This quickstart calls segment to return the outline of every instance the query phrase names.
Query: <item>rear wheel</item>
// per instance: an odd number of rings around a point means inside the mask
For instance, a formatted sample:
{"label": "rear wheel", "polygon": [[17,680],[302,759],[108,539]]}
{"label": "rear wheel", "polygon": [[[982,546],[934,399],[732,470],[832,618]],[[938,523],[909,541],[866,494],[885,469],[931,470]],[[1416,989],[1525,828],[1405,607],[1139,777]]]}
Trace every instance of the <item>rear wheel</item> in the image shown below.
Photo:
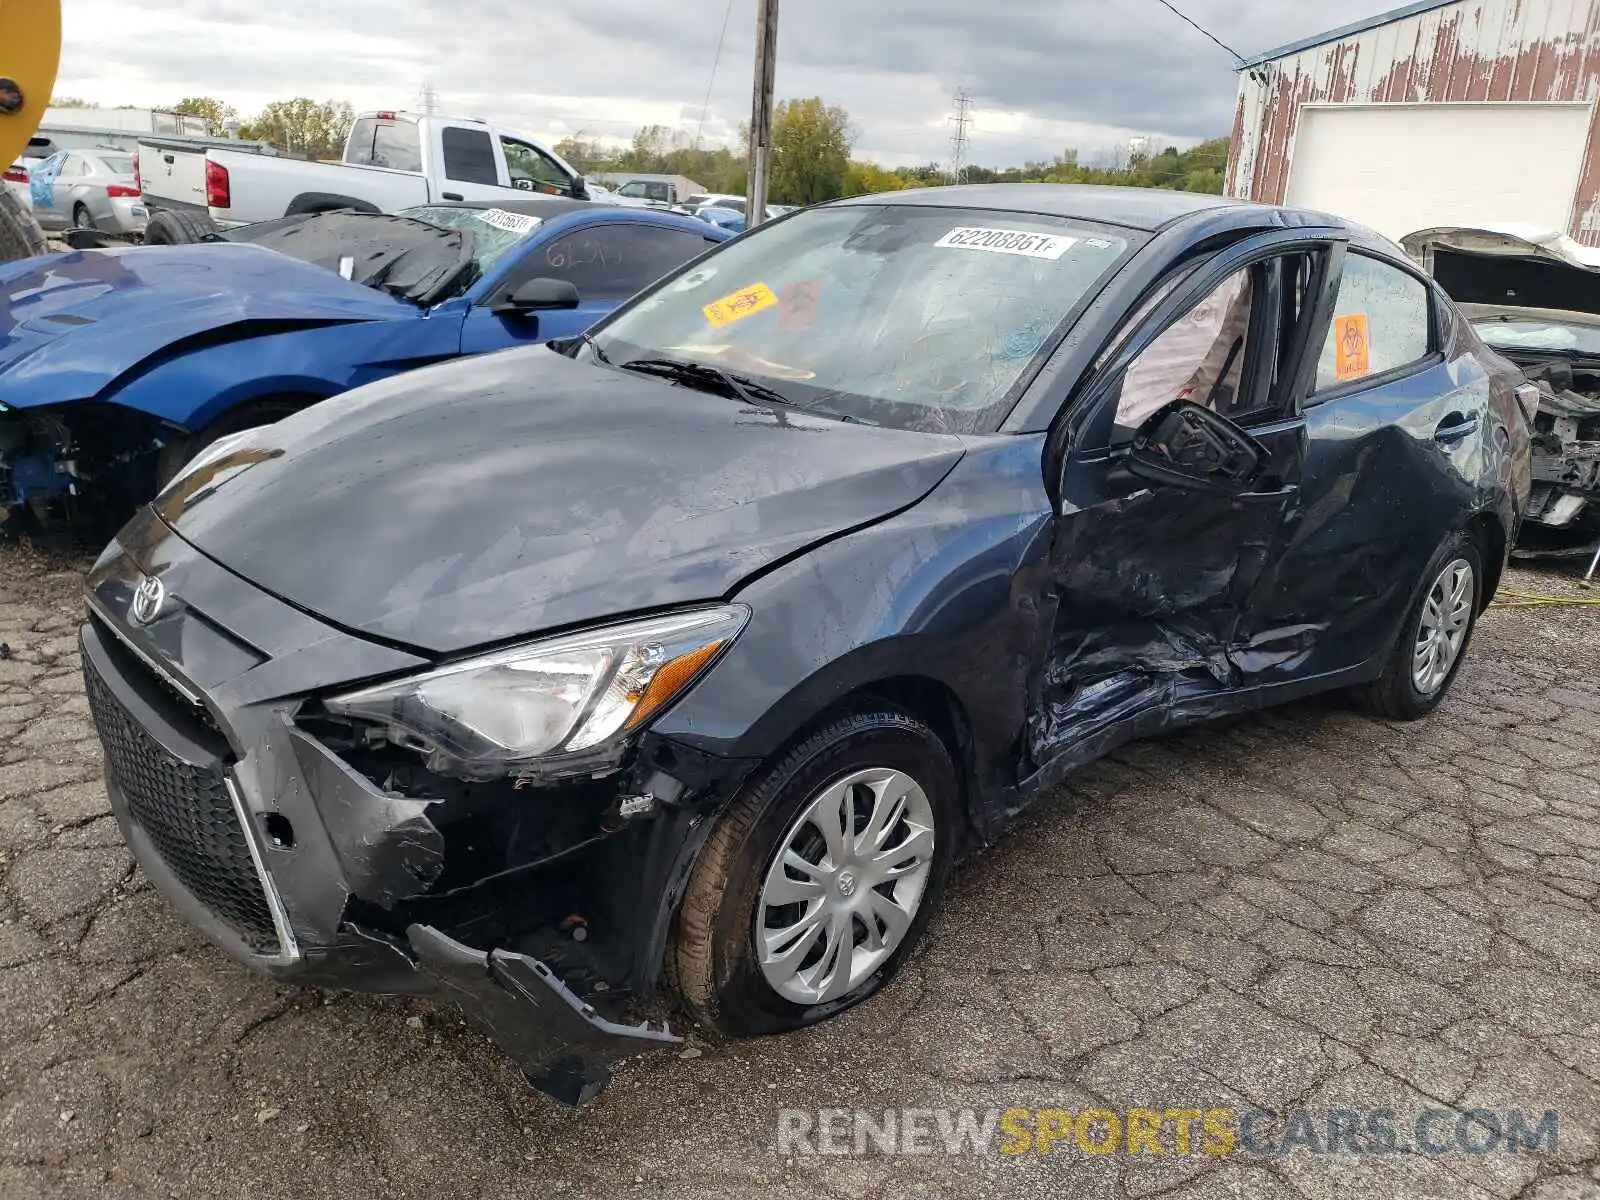
{"label": "rear wheel", "polygon": [[799,1028],[857,1003],[894,976],[914,946],[939,902],[952,863],[960,812],[956,771],[947,748],[931,730],[900,711],[880,708],[837,719],[790,750],[729,808],[712,831],[686,887],[667,968],[679,997],[701,1023],[727,1036],[747,1036]]}
{"label": "rear wheel", "polygon": [[10,188],[0,185],[0,263],[46,254],[48,249],[44,234],[31,214]]}
{"label": "rear wheel", "polygon": [[1410,614],[1380,678],[1358,693],[1364,706],[1374,714],[1400,720],[1413,720],[1429,714],[1443,701],[1463,663],[1474,629],[1485,579],[1480,549],[1466,533],[1458,533],[1437,553],[1427,569],[1423,593]]}
{"label": "rear wheel", "polygon": [[86,206],[80,203],[74,207],[72,218],[73,227],[82,230],[94,230],[96,226],[90,213]]}
{"label": "rear wheel", "polygon": [[169,245],[192,244],[207,241],[219,236],[219,229],[206,213],[163,209],[150,214],[144,234],[145,245]]}

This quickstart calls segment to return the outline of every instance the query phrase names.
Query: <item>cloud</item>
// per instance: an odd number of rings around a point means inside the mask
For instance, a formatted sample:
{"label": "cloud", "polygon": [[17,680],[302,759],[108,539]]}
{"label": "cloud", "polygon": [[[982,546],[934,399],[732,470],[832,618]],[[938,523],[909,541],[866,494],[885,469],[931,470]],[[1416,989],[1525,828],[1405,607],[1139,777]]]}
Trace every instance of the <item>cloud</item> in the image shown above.
{"label": "cloud", "polygon": [[[432,84],[443,111],[483,117],[552,140],[577,131],[620,140],[645,123],[696,133],[713,140],[731,140],[748,117],[756,6],[749,0],[539,0],[276,0],[74,0],[64,11],[66,39],[58,90],[102,103],[150,106],[192,95],[216,95],[248,114],[270,101],[298,94],[348,100],[358,108],[415,106],[423,83]],[[857,154],[891,164],[944,160],[948,153],[951,95],[962,87],[975,99],[969,161],[1000,166],[1052,155],[1071,145],[1090,153],[1140,134],[1180,144],[1228,132],[1237,84],[1229,56],[1152,0],[1008,0],[1003,4],[948,0],[790,0],[779,19],[779,98],[818,95],[849,110],[858,134]],[[1314,8],[1272,0],[1178,0],[1179,6],[1245,55],[1370,14],[1376,0],[1327,0]],[[707,106],[707,89],[725,16],[727,34]]]}

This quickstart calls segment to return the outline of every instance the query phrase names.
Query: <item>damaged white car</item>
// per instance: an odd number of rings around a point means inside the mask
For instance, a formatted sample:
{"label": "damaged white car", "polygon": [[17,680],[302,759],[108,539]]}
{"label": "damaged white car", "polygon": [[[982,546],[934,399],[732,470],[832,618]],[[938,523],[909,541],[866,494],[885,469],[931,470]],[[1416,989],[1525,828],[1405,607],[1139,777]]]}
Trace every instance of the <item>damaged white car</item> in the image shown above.
{"label": "damaged white car", "polygon": [[1530,226],[1498,224],[1480,227],[1441,227],[1413,233],[1401,243],[1457,302],[1485,343],[1520,367],[1541,392],[1533,437],[1533,489],[1515,550],[1519,556],[1578,557],[1589,555],[1600,540],[1600,249],[1582,246],[1564,235]]}

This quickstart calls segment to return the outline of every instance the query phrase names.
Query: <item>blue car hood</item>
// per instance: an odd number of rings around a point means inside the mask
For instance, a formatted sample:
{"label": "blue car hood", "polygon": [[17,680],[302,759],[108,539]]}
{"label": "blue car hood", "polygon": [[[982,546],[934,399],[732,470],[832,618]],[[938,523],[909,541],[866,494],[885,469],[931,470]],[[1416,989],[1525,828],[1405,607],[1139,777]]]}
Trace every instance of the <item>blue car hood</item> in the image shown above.
{"label": "blue car hood", "polygon": [[417,307],[341,277],[338,273],[254,245],[225,243],[70,252],[0,265],[0,406],[22,407],[94,397],[129,370],[152,358],[176,351],[192,339],[227,341],[234,335],[269,332],[272,325],[294,327],[403,318],[421,314]]}

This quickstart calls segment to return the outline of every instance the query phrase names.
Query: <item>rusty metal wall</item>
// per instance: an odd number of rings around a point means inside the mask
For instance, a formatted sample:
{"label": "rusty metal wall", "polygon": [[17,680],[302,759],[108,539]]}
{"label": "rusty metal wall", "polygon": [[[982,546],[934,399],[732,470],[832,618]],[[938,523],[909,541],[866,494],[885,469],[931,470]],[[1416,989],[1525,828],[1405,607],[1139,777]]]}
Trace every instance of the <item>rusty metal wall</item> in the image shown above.
{"label": "rusty metal wall", "polygon": [[[1228,195],[1280,204],[1285,195],[1301,106],[1310,103],[1376,103],[1540,101],[1593,102],[1600,91],[1600,3],[1595,0],[1461,0],[1302,50],[1242,71],[1226,184]],[[1588,246],[1600,243],[1600,132],[1592,121],[1569,234]],[[1495,150],[1504,169],[1537,172],[1539,164],[1518,162],[1514,146]]]}

